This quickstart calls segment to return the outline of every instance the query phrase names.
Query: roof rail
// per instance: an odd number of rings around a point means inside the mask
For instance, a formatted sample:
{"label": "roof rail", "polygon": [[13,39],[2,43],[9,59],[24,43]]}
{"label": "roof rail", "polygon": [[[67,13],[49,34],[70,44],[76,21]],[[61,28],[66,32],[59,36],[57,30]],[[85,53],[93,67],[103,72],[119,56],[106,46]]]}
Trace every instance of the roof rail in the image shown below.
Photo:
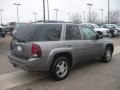
{"label": "roof rail", "polygon": [[70,23],[79,24],[81,23],[71,22],[61,21],[49,20],[50,21],[46,20],[45,22],[42,20],[37,21],[32,23]]}

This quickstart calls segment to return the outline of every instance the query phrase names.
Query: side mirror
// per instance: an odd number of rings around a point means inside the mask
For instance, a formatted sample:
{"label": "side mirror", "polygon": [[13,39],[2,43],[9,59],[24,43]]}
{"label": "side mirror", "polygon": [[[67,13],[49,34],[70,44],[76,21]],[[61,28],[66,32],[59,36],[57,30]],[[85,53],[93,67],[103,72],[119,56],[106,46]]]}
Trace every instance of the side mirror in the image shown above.
{"label": "side mirror", "polygon": [[102,39],[103,37],[103,33],[99,31],[97,31],[97,39]]}
{"label": "side mirror", "polygon": [[92,29],[96,29],[92,26],[91,25]]}
{"label": "side mirror", "polygon": [[113,26],[113,29],[115,29],[115,26]]}

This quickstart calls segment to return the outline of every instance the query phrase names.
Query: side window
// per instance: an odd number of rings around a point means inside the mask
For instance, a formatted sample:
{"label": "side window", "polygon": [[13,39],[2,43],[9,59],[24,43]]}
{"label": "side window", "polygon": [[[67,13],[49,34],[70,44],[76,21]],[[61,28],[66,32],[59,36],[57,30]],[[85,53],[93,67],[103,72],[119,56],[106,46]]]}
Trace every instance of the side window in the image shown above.
{"label": "side window", "polygon": [[82,27],[81,29],[83,33],[86,40],[95,40],[96,39],[96,35],[95,31],[92,31],[94,30],[88,27]]}
{"label": "side window", "polygon": [[108,28],[104,25],[102,25],[101,28]]}
{"label": "side window", "polygon": [[37,40],[38,38],[38,41],[59,41],[61,36],[62,26],[63,25],[58,25],[52,24],[54,25],[50,24],[46,24],[44,25],[40,25],[39,28],[38,33],[37,31],[38,36]]}
{"label": "side window", "polygon": [[78,25],[67,25],[66,28],[66,40],[80,40],[81,39],[80,30]]}
{"label": "side window", "polygon": [[113,24],[112,27],[112,28],[116,28]]}

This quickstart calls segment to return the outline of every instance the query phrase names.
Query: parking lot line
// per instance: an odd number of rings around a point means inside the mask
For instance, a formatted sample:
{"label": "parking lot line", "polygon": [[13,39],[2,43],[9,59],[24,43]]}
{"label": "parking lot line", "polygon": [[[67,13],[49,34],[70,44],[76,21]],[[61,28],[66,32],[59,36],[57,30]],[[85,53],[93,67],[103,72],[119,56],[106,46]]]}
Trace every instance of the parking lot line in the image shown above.
{"label": "parking lot line", "polygon": [[[46,75],[42,73],[38,74],[34,74],[36,73],[32,74],[31,72],[31,74],[27,72],[21,70],[19,71],[18,71],[6,74],[0,75],[0,88],[1,90],[5,90],[11,88],[22,85],[35,81],[39,79],[45,78],[46,76]],[[113,55],[115,55],[119,53],[120,53],[120,46],[116,46],[118,47],[115,47]]]}
{"label": "parking lot line", "polygon": [[6,74],[0,75],[0,90],[4,90],[15,87],[21,85],[29,83],[33,81],[35,81],[39,79],[41,79],[47,76],[45,75],[44,75],[41,73],[37,74],[33,73],[33,75],[31,72],[31,74],[27,72],[21,70],[19,71]]}

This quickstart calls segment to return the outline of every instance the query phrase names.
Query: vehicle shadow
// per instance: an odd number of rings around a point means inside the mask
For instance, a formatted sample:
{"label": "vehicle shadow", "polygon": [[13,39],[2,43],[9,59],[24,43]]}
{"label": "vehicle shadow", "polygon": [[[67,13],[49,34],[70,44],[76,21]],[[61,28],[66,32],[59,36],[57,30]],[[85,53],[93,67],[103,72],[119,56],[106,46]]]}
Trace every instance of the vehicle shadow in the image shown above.
{"label": "vehicle shadow", "polygon": [[[84,69],[92,67],[93,68],[99,65],[107,64],[105,63],[101,63],[103,62],[98,59],[92,59],[94,60],[89,60],[81,61],[75,65],[70,69],[70,74],[69,72],[68,78],[70,78],[73,74],[74,76],[74,72],[75,74],[79,69],[79,71],[83,71]],[[53,80],[49,74],[48,72],[45,72],[44,71],[44,75],[46,73],[47,74],[47,77],[46,77],[49,81],[54,82],[56,82],[56,80]],[[39,75],[39,72],[38,73]]]}
{"label": "vehicle shadow", "polygon": [[[70,72],[67,78],[71,78],[72,76],[72,74],[73,76],[75,72],[76,73],[79,69],[79,71],[83,71],[85,68],[93,67],[93,68],[97,66],[98,65],[102,65],[107,63],[101,63],[103,62],[98,59],[93,59],[95,60],[89,60],[81,61],[75,65],[70,69]],[[50,73],[45,72],[47,75],[46,79],[49,81],[55,83],[53,82],[58,82],[56,80],[52,79],[50,75],[48,74]],[[39,72],[38,71],[38,73],[39,73]]]}
{"label": "vehicle shadow", "polygon": [[98,59],[91,59],[93,60],[89,60],[81,61],[75,65],[72,69],[72,71],[79,69],[81,69],[85,68],[89,66],[93,66],[93,67],[97,65],[98,64],[103,64],[102,61],[101,61]]}
{"label": "vehicle shadow", "polygon": [[[18,90],[48,90],[50,86],[51,87],[54,88],[58,88],[58,87],[62,89],[62,88],[66,88],[70,86],[62,87],[63,86],[68,84],[68,82],[73,82],[75,79],[77,82],[78,77],[80,79],[81,77],[81,80],[84,76],[85,75],[89,73],[90,72],[85,71],[87,67],[88,71],[90,67],[90,69],[97,67],[100,68],[98,67],[102,65],[106,63],[103,63],[99,60],[95,59],[97,60],[89,60],[81,61],[76,65],[72,68],[71,68],[70,72],[68,76],[65,80],[59,81],[55,81],[57,80],[52,79],[48,72],[42,72],[30,73],[31,74],[29,78],[27,79],[33,78],[37,76],[39,78],[32,80],[34,81],[25,84],[25,85],[20,86],[16,87],[20,89]],[[29,76],[29,72],[28,74],[25,75],[25,73],[22,75],[19,76]],[[12,90],[16,90],[16,88],[14,89],[10,89]]]}

